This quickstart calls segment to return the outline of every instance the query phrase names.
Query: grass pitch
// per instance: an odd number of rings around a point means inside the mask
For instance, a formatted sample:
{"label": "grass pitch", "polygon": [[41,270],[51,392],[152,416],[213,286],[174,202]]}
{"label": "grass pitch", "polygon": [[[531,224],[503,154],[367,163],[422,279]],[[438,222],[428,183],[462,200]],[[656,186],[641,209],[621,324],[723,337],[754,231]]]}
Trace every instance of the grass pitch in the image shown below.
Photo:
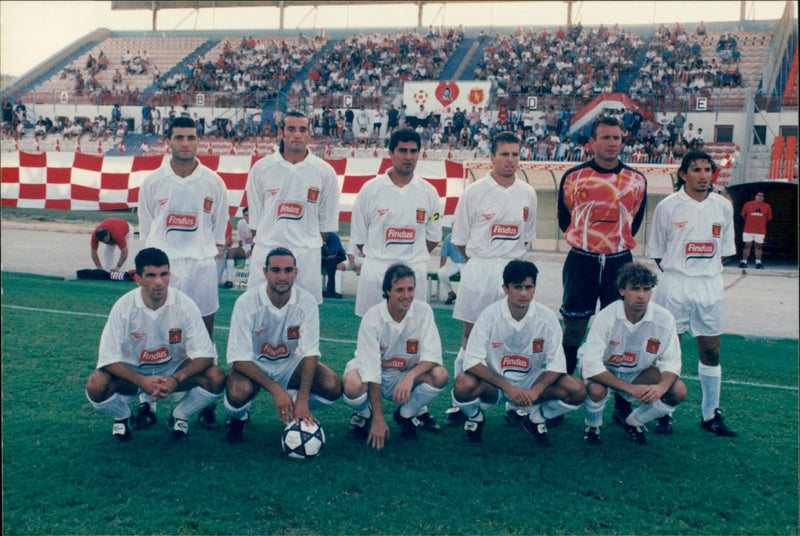
{"label": "grass pitch", "polygon": [[[385,403],[392,436],[381,453],[347,436],[348,407],[341,401],[317,413],[327,434],[327,444],[321,457],[308,463],[289,460],[280,453],[280,429],[269,394],[262,392],[254,402],[243,445],[221,443],[222,431],[206,432],[193,421],[187,443],[172,446],[165,424],[172,404],[159,402],[157,426],[134,434],[133,442],[121,445],[111,443],[111,418],[96,412],[84,397],[85,380],[95,367],[100,334],[113,302],[134,285],[120,282],[65,281],[55,278],[2,273],[3,529],[4,534],[695,534],[798,534],[798,340],[723,336],[723,404],[729,424],[740,432],[739,439],[718,438],[698,429],[700,391],[694,339],[683,338],[684,375],[690,394],[676,412],[674,436],[652,436],[649,448],[629,443],[621,428],[611,422],[609,403],[600,448],[582,445],[583,412],[570,413],[560,427],[551,430],[552,448],[535,448],[524,431],[508,427],[499,408],[487,414],[483,445],[466,444],[461,429],[448,429],[437,435],[422,432],[419,442],[405,442],[390,417],[395,405]],[[321,306],[323,360],[341,373],[353,353],[358,325],[351,301],[335,301]],[[449,371],[460,341],[461,327],[445,309],[435,311]],[[237,291],[221,291],[215,341],[224,365],[227,329]],[[450,401],[446,392],[429,406],[440,421]]]}

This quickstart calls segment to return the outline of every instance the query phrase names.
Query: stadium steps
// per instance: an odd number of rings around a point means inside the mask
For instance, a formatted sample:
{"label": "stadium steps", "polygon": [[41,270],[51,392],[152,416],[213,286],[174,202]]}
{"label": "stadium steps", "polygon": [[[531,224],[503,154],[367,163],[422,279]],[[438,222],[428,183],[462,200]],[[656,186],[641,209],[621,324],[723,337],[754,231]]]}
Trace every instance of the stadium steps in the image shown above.
{"label": "stadium steps", "polygon": [[456,80],[472,80],[474,71],[479,61],[486,46],[487,41],[490,39],[487,35],[483,35],[478,38],[474,39],[464,59],[461,63],[453,78]]}
{"label": "stadium steps", "polygon": [[439,76],[439,80],[454,80],[459,68],[469,53],[476,39],[472,38],[465,38],[454,52],[442,70]]}
{"label": "stadium steps", "polygon": [[189,53],[171,69],[160,76],[159,79],[143,90],[143,93],[152,93],[156,92],[161,81],[166,79],[174,73],[184,69],[193,63],[194,59],[199,56],[202,57],[210,50],[219,43],[219,40],[206,40],[205,42]]}
{"label": "stadium steps", "polygon": [[55,76],[75,59],[79,58],[93,48],[99,44],[95,41],[89,41],[79,48],[72,54],[43,74],[34,78],[27,84],[23,87],[19,88],[15,88],[15,91],[36,91],[36,86],[50,79]]}
{"label": "stadium steps", "polygon": [[643,66],[646,54],[653,38],[652,34],[641,36],[643,45],[637,54],[632,58],[633,66],[630,71],[622,74],[613,91],[628,94],[635,79],[639,74],[639,70]]}

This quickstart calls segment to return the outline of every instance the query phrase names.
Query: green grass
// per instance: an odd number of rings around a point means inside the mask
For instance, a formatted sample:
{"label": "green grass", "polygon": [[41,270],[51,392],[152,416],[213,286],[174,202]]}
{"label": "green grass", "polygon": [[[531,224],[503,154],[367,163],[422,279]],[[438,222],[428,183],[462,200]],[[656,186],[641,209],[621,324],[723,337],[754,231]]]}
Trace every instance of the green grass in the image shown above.
{"label": "green grass", "polygon": [[[610,421],[610,403],[599,449],[582,445],[583,413],[571,412],[561,426],[551,430],[552,448],[536,449],[522,430],[508,428],[499,409],[489,412],[482,445],[465,444],[462,430],[448,429],[438,435],[423,433],[418,443],[403,441],[393,421],[387,447],[379,453],[348,437],[349,410],[341,401],[316,413],[326,430],[327,444],[321,458],[308,462],[291,461],[279,453],[279,423],[269,395],[262,392],[255,400],[243,445],[221,443],[222,431],[208,432],[193,424],[186,444],[170,445],[165,423],[172,405],[159,402],[157,427],[135,433],[132,443],[113,445],[110,418],[95,411],[84,396],[85,380],[95,367],[104,314],[132,283],[80,281],[2,273],[3,534],[531,534],[798,534],[798,341],[723,336],[723,403],[729,424],[742,434],[736,439],[716,438],[698,428],[699,397],[694,340],[683,340],[684,371],[690,396],[676,412],[674,436],[651,436],[652,444],[646,448],[629,443],[621,429]],[[358,324],[351,301],[325,302],[321,310],[323,360],[340,373],[353,353]],[[449,371],[460,340],[460,324],[444,309],[435,311]],[[238,292],[221,290],[215,343],[224,357],[230,312]],[[449,396],[440,396],[430,407],[438,418],[449,405]],[[780,385],[790,389],[730,382]],[[89,313],[85,316],[41,310]],[[395,407],[387,402],[387,417]]]}

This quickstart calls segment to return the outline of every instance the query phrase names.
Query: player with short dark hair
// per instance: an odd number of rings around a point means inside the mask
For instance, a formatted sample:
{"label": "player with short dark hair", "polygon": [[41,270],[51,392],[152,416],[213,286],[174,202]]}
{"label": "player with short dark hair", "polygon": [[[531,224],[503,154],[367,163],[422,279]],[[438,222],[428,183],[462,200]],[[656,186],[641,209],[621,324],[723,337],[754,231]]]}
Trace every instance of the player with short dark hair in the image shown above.
{"label": "player with short dark hair", "polygon": [[86,387],[87,397],[95,408],[114,417],[113,436],[115,441],[126,442],[132,438],[131,424],[136,430],[154,425],[157,419],[154,412],[139,413],[133,420],[128,403],[140,392],[153,401],[165,398],[178,401],[188,394],[171,414],[172,440],[179,441],[185,439],[188,429],[188,418],[216,401],[225,385],[225,373],[216,363],[217,353],[204,325],[198,307],[186,294],[170,286],[170,261],[164,252],[155,248],[145,248],[135,257],[136,273],[134,279],[139,287],[122,296],[113,306],[101,336],[97,368],[89,377]]}
{"label": "player with short dark hair", "polygon": [[288,248],[275,248],[267,254],[263,270],[266,283],[249,290],[237,299],[233,310],[226,358],[231,368],[226,385],[225,405],[228,415],[226,423],[226,437],[229,442],[242,442],[244,425],[249,421],[249,406],[261,389],[265,389],[272,395],[279,419],[286,424],[293,420],[318,424],[317,418],[311,413],[311,409],[333,404],[342,393],[341,379],[331,368],[320,362],[318,304],[310,293],[294,285],[298,270],[294,254]]}
{"label": "player with short dark hair", "polygon": [[[108,218],[101,222],[92,233],[91,242],[91,257],[97,269],[113,272],[125,271],[129,264],[129,243],[132,239],[133,235],[130,224],[126,221],[118,218]],[[99,247],[101,243],[105,245],[102,264],[99,255]],[[113,256],[115,248],[119,248],[120,252],[118,261],[114,263]]]}
{"label": "player with short dark hair", "polygon": [[376,449],[382,449],[390,431],[383,415],[382,397],[399,404],[393,418],[401,427],[401,435],[408,439],[417,439],[417,428],[437,432],[441,429],[425,406],[442,392],[449,375],[442,365],[441,343],[431,307],[425,301],[415,300],[415,271],[409,266],[399,263],[391,266],[385,272],[382,283],[383,301],[371,307],[363,317],[360,325],[355,356],[346,366],[343,377],[345,402],[354,410],[350,420],[350,430],[356,438],[364,439]]}
{"label": "player with short dark hair", "polygon": [[645,423],[667,416],[686,398],[686,386],[679,378],[681,370],[681,353],[673,316],[666,309],[649,301],[658,278],[641,262],[630,262],[618,271],[617,288],[622,299],[613,302],[596,315],[586,340],[579,350],[580,372],[586,384],[584,443],[591,445],[599,444],[603,412],[610,388],[629,401],[637,400],[642,404],[626,416],[622,424],[628,432],[631,440],[639,444],[648,444]]}
{"label": "player with short dark hair", "polygon": [[713,192],[712,180],[716,166],[711,155],[692,148],[683,158],[678,172],[679,190],[661,201],[655,210],[651,227],[647,253],[649,257],[654,258],[663,272],[655,301],[674,315],[679,336],[688,330],[696,339],[699,356],[698,370],[702,392],[702,413],[701,428],[720,436],[732,437],[739,435],[724,423],[719,406],[721,383],[720,346],[723,327],[723,258],[736,254],[732,205],[726,198]]}
{"label": "player with short dark hair", "polygon": [[475,323],[463,354],[463,371],[456,376],[453,389],[453,400],[467,418],[464,424],[467,441],[480,443],[485,422],[483,411],[488,410],[505,401],[523,412],[513,424],[520,425],[532,435],[537,445],[549,446],[546,420],[557,418],[578,408],[585,396],[584,385],[576,378],[566,374],[566,364],[561,343],[561,328],[554,312],[534,300],[538,269],[529,261],[511,260],[503,270],[503,287],[506,297],[492,304],[482,312]]}

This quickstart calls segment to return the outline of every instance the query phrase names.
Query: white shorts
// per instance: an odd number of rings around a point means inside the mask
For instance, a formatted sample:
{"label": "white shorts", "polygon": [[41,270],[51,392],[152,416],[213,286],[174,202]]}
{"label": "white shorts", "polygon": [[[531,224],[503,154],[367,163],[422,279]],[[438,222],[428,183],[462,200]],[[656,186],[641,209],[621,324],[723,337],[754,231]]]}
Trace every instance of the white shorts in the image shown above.
{"label": "white shorts", "polygon": [[[394,391],[398,384],[408,371],[382,370],[381,373],[381,391],[383,399],[392,400]],[[342,378],[346,377],[352,370],[358,370],[356,359],[352,359],[347,363]]]}
{"label": "white shorts", "polygon": [[453,318],[475,324],[479,315],[484,309],[504,296],[502,274],[505,267],[511,259],[496,258],[492,259],[474,257],[468,260],[461,273],[461,280],[459,286],[459,290],[453,310]]}
{"label": "white shorts", "polygon": [[[379,260],[372,258],[365,258],[359,279],[355,307],[355,314],[361,317],[373,306],[384,300],[382,287],[384,275],[390,266],[401,261],[395,260]],[[413,264],[406,263],[415,273],[415,300],[427,301],[427,271],[426,262]]]}
{"label": "white shorts", "polygon": [[[616,393],[629,402],[633,402],[639,400],[634,396],[624,392],[610,387],[606,387],[606,395],[601,402],[605,404],[611,396],[612,391]],[[614,376],[628,383],[633,383],[636,378],[644,371],[640,371],[628,373],[616,374],[610,371]],[[583,380],[584,385],[587,385],[591,380],[585,377]]]}
{"label": "white shorts", "polygon": [[[166,377],[173,375],[184,362],[184,361],[177,362],[171,361],[163,365],[147,366],[134,366],[126,364],[130,369],[144,376],[153,376],[158,375]],[[170,393],[168,398],[173,402],[177,402],[183,398],[187,391],[177,391]],[[144,392],[140,387],[136,396]]]}
{"label": "white shorts", "polygon": [[[295,284],[312,294],[319,305],[322,301],[321,248],[310,248],[290,247],[289,249],[295,257],[298,270]],[[247,286],[248,289],[254,288],[266,282],[266,278],[263,272],[267,255],[274,247],[269,248],[256,244],[253,249],[251,257],[251,263]]]}
{"label": "white shorts", "polygon": [[721,274],[711,277],[689,277],[677,272],[663,272],[661,276],[655,291],[654,302],[664,307],[672,313],[675,319],[678,334],[688,331],[693,336],[714,336],[722,334],[724,313],[723,298],[724,288]]}
{"label": "white shorts", "polygon": [[[525,375],[525,377],[518,381],[507,378],[504,378],[512,383],[517,387],[524,389],[530,389],[530,388],[544,371],[544,369],[538,369]],[[516,405],[507,395],[502,389],[497,389],[498,393],[498,399],[494,402],[487,402],[481,401],[480,406],[482,411],[487,412],[502,403],[508,402],[513,406],[517,407]]]}
{"label": "white shorts", "polygon": [[213,314],[219,309],[218,284],[215,257],[204,259],[183,258],[175,259],[170,259],[170,286],[184,292],[195,302],[203,317]]}
{"label": "white shorts", "polygon": [[765,235],[761,234],[749,233],[742,232],[742,240],[745,244],[750,242],[754,242],[758,244],[763,244],[764,242]]}

